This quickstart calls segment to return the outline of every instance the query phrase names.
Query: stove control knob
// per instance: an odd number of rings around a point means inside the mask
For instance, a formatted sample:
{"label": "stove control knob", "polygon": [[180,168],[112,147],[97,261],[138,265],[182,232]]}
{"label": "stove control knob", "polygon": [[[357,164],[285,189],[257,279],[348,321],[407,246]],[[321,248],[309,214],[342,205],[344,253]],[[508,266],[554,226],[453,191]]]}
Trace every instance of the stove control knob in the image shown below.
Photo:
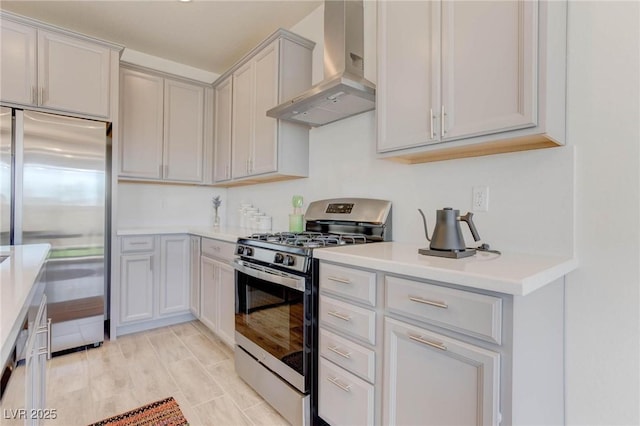
{"label": "stove control knob", "polygon": [[286,255],[284,260],[284,264],[287,266],[294,266],[295,262],[295,258],[293,256],[287,255]]}
{"label": "stove control knob", "polygon": [[247,256],[253,256],[253,249],[249,247],[245,247],[244,251],[244,255]]}
{"label": "stove control knob", "polygon": [[236,250],[236,254],[239,255],[243,255],[244,251],[244,247],[242,246],[237,246]]}
{"label": "stove control knob", "polygon": [[281,253],[276,253],[274,258],[274,262],[277,263],[283,263],[284,261],[284,255]]}

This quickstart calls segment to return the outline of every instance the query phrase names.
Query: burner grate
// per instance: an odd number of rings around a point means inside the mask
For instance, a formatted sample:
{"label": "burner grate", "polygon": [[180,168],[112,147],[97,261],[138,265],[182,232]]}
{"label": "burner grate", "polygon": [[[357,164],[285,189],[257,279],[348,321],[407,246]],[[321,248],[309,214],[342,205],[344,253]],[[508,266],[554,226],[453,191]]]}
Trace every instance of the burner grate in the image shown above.
{"label": "burner grate", "polygon": [[363,244],[368,242],[367,237],[362,234],[332,234],[326,233],[305,231],[297,233],[291,232],[265,233],[260,233],[252,234],[249,239],[262,241],[273,242],[286,245],[311,248],[352,244]]}

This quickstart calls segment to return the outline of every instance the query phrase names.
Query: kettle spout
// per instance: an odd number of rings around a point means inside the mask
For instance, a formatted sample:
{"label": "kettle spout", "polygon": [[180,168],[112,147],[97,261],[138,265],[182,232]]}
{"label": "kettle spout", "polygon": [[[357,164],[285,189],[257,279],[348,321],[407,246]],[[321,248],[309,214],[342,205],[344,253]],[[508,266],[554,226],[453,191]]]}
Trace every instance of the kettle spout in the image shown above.
{"label": "kettle spout", "polygon": [[420,209],[418,209],[419,212],[422,217],[423,221],[425,235],[427,240],[430,241],[432,240],[429,238],[427,225],[426,218],[422,210]]}

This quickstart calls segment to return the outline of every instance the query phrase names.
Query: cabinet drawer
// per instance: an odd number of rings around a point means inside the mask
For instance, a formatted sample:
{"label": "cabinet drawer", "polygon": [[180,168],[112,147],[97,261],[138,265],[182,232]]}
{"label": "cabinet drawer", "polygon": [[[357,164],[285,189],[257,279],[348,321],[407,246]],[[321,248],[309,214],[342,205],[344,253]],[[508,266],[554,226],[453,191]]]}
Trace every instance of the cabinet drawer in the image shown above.
{"label": "cabinet drawer", "polygon": [[235,255],[235,244],[218,240],[206,238],[202,238],[201,245],[201,253],[206,256],[218,258],[223,260],[227,260],[232,261]]}
{"label": "cabinet drawer", "polygon": [[154,250],[154,235],[144,235],[142,236],[129,236],[121,237],[121,252],[124,253],[137,252],[150,251]]}
{"label": "cabinet drawer", "polygon": [[374,386],[338,367],[321,357],[319,361],[318,386],[318,413],[321,418],[333,426],[349,425],[374,425]]}
{"label": "cabinet drawer", "polygon": [[390,311],[420,320],[427,321],[439,326],[466,334],[489,342],[501,344],[502,299],[495,297],[394,277],[388,275],[385,280],[386,308]]}
{"label": "cabinet drawer", "polygon": [[321,295],[319,309],[320,324],[325,325],[329,325],[336,329],[356,338],[360,339],[371,344],[375,344],[375,312],[339,301],[326,296]]}
{"label": "cabinet drawer", "polygon": [[320,289],[326,292],[338,295],[355,300],[360,301],[371,306],[375,306],[376,302],[376,276],[374,272],[366,271],[329,264],[320,263]]}
{"label": "cabinet drawer", "polygon": [[322,356],[332,361],[336,364],[372,383],[375,381],[375,352],[321,328],[319,338],[319,349]]}

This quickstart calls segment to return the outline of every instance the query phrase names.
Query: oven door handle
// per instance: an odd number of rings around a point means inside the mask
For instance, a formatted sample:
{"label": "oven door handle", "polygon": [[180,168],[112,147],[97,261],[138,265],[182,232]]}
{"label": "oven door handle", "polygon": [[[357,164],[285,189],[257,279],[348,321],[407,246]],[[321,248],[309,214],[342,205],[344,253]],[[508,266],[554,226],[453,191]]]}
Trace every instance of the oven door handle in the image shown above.
{"label": "oven door handle", "polygon": [[234,259],[232,263],[233,268],[240,272],[253,277],[277,284],[279,284],[298,291],[305,292],[305,279],[302,277],[297,277],[272,269],[260,265],[250,264],[250,265],[239,259]]}

